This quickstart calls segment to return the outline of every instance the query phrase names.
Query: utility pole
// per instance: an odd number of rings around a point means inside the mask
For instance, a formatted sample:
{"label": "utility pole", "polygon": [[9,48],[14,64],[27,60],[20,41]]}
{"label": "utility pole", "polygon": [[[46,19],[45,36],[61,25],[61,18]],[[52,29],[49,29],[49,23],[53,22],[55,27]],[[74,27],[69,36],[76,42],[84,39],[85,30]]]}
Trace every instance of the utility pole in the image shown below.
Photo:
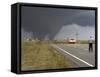
{"label": "utility pole", "polygon": [[77,31],[76,33],[76,41],[78,41],[78,35],[79,35]]}

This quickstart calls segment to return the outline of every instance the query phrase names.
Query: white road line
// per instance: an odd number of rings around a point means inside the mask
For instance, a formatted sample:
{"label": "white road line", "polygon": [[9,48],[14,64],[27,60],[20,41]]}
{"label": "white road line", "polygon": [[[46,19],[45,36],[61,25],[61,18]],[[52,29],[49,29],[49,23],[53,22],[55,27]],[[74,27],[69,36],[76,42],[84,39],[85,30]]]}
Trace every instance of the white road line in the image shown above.
{"label": "white road line", "polygon": [[88,65],[89,66],[93,67],[93,65],[83,60],[72,54],[59,47],[55,45],[52,45],[55,47],[66,53],[71,56],[80,61]]}

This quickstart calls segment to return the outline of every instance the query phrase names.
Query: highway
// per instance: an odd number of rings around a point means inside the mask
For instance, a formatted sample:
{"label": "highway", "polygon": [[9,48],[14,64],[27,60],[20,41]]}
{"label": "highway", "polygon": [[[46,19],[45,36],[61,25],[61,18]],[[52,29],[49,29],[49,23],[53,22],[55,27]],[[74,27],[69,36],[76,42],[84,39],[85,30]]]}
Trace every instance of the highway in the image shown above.
{"label": "highway", "polygon": [[56,50],[62,54],[68,59],[69,59],[72,64],[73,64],[73,68],[78,67],[94,67],[95,65],[95,45],[93,45],[93,52],[89,52],[88,48],[88,44],[52,44],[51,46],[56,49]]}

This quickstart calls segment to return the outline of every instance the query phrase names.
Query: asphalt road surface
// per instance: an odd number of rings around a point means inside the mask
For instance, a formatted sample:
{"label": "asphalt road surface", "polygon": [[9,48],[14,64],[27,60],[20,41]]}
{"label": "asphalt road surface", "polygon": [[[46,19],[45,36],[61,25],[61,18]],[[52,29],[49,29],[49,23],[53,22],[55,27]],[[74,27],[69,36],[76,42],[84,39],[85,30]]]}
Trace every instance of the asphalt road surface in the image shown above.
{"label": "asphalt road surface", "polygon": [[71,63],[72,61],[73,67],[94,67],[95,65],[95,45],[93,45],[93,52],[89,52],[88,48],[88,44],[53,44],[52,47],[54,48],[62,54],[68,59],[70,60]]}

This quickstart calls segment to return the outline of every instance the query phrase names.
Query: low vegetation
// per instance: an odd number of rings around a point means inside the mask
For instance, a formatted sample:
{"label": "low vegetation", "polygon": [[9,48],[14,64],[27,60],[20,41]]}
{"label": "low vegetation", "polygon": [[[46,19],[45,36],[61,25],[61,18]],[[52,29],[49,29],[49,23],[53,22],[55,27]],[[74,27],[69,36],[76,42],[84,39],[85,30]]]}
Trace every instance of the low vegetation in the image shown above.
{"label": "low vegetation", "polygon": [[57,69],[64,68],[68,68],[72,67],[72,65],[69,60],[68,60],[61,54],[57,51],[51,47],[49,43],[35,42],[31,42],[27,41],[29,42],[23,42],[22,45],[22,50],[21,54],[22,52],[21,61],[22,61],[21,64],[22,67],[21,70],[37,70],[52,69]]}

